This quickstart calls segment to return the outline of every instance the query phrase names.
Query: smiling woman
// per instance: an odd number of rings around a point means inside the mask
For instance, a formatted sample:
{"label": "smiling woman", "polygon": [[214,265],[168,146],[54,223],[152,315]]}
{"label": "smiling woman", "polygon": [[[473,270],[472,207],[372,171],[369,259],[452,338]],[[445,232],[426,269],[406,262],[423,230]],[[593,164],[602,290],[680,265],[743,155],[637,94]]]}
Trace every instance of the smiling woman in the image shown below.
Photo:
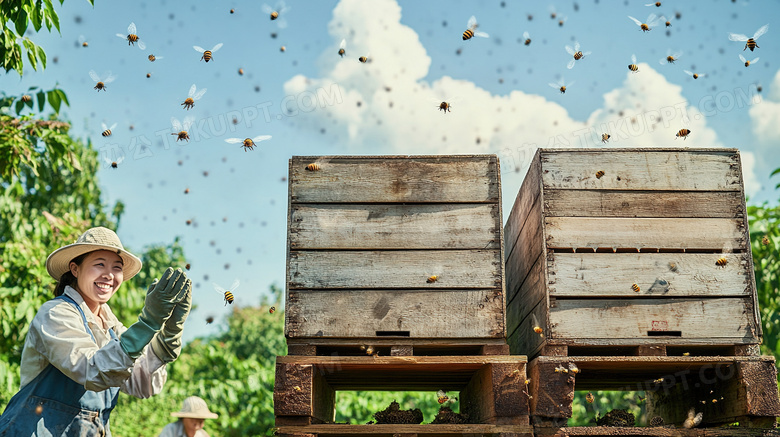
{"label": "smiling woman", "polygon": [[60,248],[51,253],[46,262],[47,271],[58,283],[55,290],[55,298],[43,304],[33,320],[27,335],[22,353],[21,374],[21,389],[10,401],[0,419],[0,435],[110,435],[108,416],[116,404],[119,391],[141,398],[147,398],[160,392],[167,378],[166,364],[175,360],[180,353],[182,328],[191,306],[191,282],[180,269],[168,268],[159,281],[155,280],[150,287],[138,322],[127,328],[122,325],[107,304],[125,279],[129,279],[139,272],[142,264],[139,258],[125,250],[117,235],[108,228],[97,227],[85,231],[74,243]]}

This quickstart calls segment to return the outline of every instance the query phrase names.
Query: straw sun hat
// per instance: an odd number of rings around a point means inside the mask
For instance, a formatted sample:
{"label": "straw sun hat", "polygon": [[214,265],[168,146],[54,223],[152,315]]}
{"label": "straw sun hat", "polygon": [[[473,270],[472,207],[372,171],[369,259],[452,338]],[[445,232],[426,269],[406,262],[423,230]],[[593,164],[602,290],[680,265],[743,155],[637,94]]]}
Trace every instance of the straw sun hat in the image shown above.
{"label": "straw sun hat", "polygon": [[50,254],[46,262],[47,271],[55,280],[59,280],[64,273],[70,270],[70,261],[77,257],[86,253],[98,250],[106,250],[117,253],[123,260],[123,280],[128,280],[140,271],[142,263],[138,257],[126,251],[115,232],[105,227],[95,227],[88,230],[78,237],[75,243],[59,248]]}
{"label": "straw sun hat", "polygon": [[202,398],[196,396],[192,396],[185,399],[183,402],[181,411],[171,413],[171,416],[175,417],[184,418],[209,419],[214,419],[218,418],[218,414],[210,412],[206,403]]}

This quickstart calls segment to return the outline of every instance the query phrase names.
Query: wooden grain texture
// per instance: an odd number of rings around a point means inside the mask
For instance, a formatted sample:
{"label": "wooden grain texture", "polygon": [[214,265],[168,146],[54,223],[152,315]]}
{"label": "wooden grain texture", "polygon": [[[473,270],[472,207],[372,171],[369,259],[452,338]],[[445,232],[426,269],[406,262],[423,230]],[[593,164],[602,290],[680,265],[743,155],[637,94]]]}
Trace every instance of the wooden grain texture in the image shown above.
{"label": "wooden grain texture", "polygon": [[543,236],[543,232],[541,217],[541,207],[539,201],[533,205],[527,221],[520,230],[515,248],[512,252],[506,259],[506,291],[512,295],[516,293],[530,271],[532,267],[543,254],[545,250]]}
{"label": "wooden grain texture", "polygon": [[646,437],[780,437],[780,431],[772,429],[742,428],[726,428],[688,429],[672,427],[597,427],[569,427],[550,429],[536,428],[535,437],[602,437],[623,436]]}
{"label": "wooden grain texture", "polygon": [[[521,354],[529,356],[535,356],[550,335],[550,329],[548,323],[548,308],[547,299],[545,298],[536,304],[531,306],[532,309],[526,317],[522,319],[517,328],[510,332],[507,338],[507,342],[510,348],[511,354]],[[538,333],[533,330],[537,326],[542,328],[542,333]]]}
{"label": "wooden grain texture", "polygon": [[[715,265],[721,254],[667,253],[553,253],[548,256],[547,266],[550,279],[547,286],[551,297],[609,297],[624,298],[647,297],[677,297],[752,296],[747,271],[749,253],[733,253],[725,255],[729,263],[722,267]],[[631,288],[636,283],[641,289],[637,293]]]}
{"label": "wooden grain texture", "polygon": [[[649,339],[648,331],[679,331],[684,339],[706,339],[737,343],[756,343],[752,306],[749,298],[685,298],[653,299],[638,298],[621,300],[609,299],[558,299],[551,302],[550,317],[550,338],[585,339]],[[663,337],[652,337],[662,344],[667,340]]]}
{"label": "wooden grain texture", "polygon": [[[366,288],[423,288],[428,289],[483,288],[501,287],[501,270],[502,260],[499,250],[418,250],[416,251],[294,251],[290,252],[288,285],[289,289]],[[436,281],[428,282],[432,275],[437,277]]]}
{"label": "wooden grain texture", "polygon": [[302,427],[278,427],[279,436],[296,436],[308,434],[312,434],[322,437],[354,436],[359,437],[393,437],[398,434],[415,434],[419,436],[432,437],[459,436],[464,437],[490,436],[497,437],[533,437],[533,427],[529,425],[502,425],[480,424],[450,425],[451,424],[420,425],[380,424],[360,425],[321,424]]}
{"label": "wooden grain texture", "polygon": [[[542,181],[545,188],[640,190],[730,191],[741,191],[740,169],[737,150],[732,149],[686,150],[630,149],[621,150],[583,149],[564,151],[545,148],[541,153],[542,169]],[[606,173],[600,179],[596,175],[598,170]]]}
{"label": "wooden grain texture", "polygon": [[288,290],[287,325],[287,336],[291,338],[300,337],[366,337],[376,335],[376,331],[409,331],[409,337],[416,338],[446,337],[505,338],[503,292],[499,289],[473,290],[421,290],[344,290],[338,291]]}
{"label": "wooden grain texture", "polygon": [[565,373],[555,371],[562,366],[568,370],[568,363],[565,358],[558,361],[550,361],[535,359],[528,363],[527,368],[528,376],[530,380],[529,389],[531,395],[530,406],[530,414],[537,420],[546,420],[550,418],[565,419],[572,417],[572,403],[574,398],[575,382],[576,375],[570,372]]}
{"label": "wooden grain texture", "polygon": [[276,377],[274,387],[274,413],[276,417],[293,416],[288,419],[287,423],[294,422],[302,423],[333,422],[335,412],[335,392],[328,384],[320,372],[316,371],[314,366],[310,364],[287,363],[276,361]]}
{"label": "wooden grain texture", "polygon": [[569,217],[547,217],[545,221],[546,243],[548,248],[637,248],[672,249],[723,250],[724,246],[731,250],[745,249],[747,243],[745,239],[745,223],[743,219],[671,218],[591,218]]}
{"label": "wooden grain texture", "polygon": [[[539,155],[538,150],[530,166],[516,197],[504,228],[505,244],[505,258],[509,257],[518,241],[520,231],[526,222],[534,204],[541,201],[539,197],[541,190],[540,168]],[[541,221],[541,210],[537,209],[535,220]]]}
{"label": "wooden grain texture", "polygon": [[519,289],[511,290],[506,310],[507,328],[508,333],[514,332],[520,324],[539,302],[547,302],[547,295],[545,285],[545,279],[543,269],[545,262],[540,253],[538,257],[530,270],[525,277]]}
{"label": "wooden grain texture", "polygon": [[500,207],[496,204],[426,204],[404,205],[370,205],[313,204],[300,205],[292,204],[289,229],[289,246],[291,250],[312,249],[494,249],[500,249],[501,228]]}
{"label": "wooden grain texture", "polygon": [[460,393],[460,402],[461,412],[468,414],[469,420],[475,423],[514,424],[529,424],[528,395],[523,392],[525,377],[525,363],[518,362],[516,363],[495,363],[487,364],[477,371],[466,386]]}
{"label": "wooden grain texture", "polygon": [[741,206],[742,193],[738,191],[633,191],[593,189],[580,190],[546,189],[544,195],[545,216],[550,217],[644,217],[661,218],[665,217],[696,218],[743,218],[745,213]]}
{"label": "wooden grain texture", "polygon": [[[410,202],[475,203],[498,203],[500,192],[497,157],[493,155],[444,155],[440,156],[328,156],[311,157],[295,156],[290,160],[290,200],[295,203],[399,203]],[[314,161],[320,164],[320,171],[307,171],[306,166]]]}

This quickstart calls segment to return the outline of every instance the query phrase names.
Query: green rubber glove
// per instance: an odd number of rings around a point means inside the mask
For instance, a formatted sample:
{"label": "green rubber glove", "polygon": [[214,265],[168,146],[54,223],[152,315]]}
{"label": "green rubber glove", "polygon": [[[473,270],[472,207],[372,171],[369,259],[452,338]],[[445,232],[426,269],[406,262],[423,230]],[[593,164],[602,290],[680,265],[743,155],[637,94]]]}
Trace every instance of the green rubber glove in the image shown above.
{"label": "green rubber glove", "polygon": [[182,299],[189,289],[186,287],[188,280],[181,269],[174,270],[169,267],[159,281],[155,281],[148,289],[144,305],[138,321],[132,325],[121,335],[120,342],[122,348],[131,358],[135,359],[141,355],[143,349],[153,338],[170,316],[178,302]]}
{"label": "green rubber glove", "polygon": [[184,324],[190,312],[192,303],[191,280],[187,279],[187,293],[176,306],[171,315],[164,324],[162,329],[154,338],[151,343],[152,348],[155,354],[165,363],[169,363],[175,361],[178,357],[182,348],[182,341],[181,341]]}

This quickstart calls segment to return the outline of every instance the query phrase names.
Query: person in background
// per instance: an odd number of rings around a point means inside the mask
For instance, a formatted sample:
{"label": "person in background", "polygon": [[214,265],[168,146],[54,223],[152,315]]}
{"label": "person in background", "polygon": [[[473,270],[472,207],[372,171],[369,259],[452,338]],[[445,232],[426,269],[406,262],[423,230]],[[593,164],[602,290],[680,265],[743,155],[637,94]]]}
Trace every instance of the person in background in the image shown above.
{"label": "person in background", "polygon": [[110,436],[109,415],[116,405],[119,391],[140,398],[147,398],[160,392],[167,379],[166,364],[175,360],[180,352],[183,325],[190,311],[192,283],[180,269],[168,268],[159,280],[155,280],[148,288],[143,308],[137,322],[126,328],[111,311],[108,302],[122,284],[141,270],[142,260],[125,250],[117,235],[111,229],[96,227],[84,232],[75,243],[56,249],[46,260],[47,271],[58,282],[54,291],[55,298],[44,303],[35,315],[27,334],[22,352],[20,389],[9,402],[0,419],[0,436]]}
{"label": "person in background", "polygon": [[203,430],[205,419],[214,419],[218,418],[218,414],[210,412],[206,403],[202,398],[195,396],[187,397],[183,402],[182,409],[178,412],[171,413],[171,416],[180,418],[176,421],[165,426],[158,437],[209,437],[209,434]]}

